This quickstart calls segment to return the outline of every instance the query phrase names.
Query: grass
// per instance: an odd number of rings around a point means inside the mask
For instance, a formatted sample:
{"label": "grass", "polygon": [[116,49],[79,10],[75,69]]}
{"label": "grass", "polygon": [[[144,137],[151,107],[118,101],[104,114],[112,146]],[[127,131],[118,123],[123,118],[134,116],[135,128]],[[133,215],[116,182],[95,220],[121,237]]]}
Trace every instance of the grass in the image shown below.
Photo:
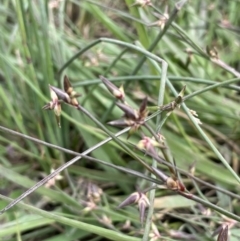
{"label": "grass", "polygon": [[[217,230],[215,238],[224,236],[224,225],[228,225],[228,234],[233,241],[239,239],[239,207],[239,138],[240,132],[239,111],[239,30],[240,18],[237,10],[240,6],[240,2],[232,0],[222,4],[218,1],[180,1],[176,6],[174,1],[163,2],[152,1],[153,5],[142,7],[132,6],[133,0],[117,1],[23,1],[3,0],[0,5],[0,22],[2,27],[0,37],[0,131],[0,154],[1,198],[0,209],[4,209],[8,203],[16,199],[16,205],[0,215],[0,240],[40,240],[48,241],[67,240],[150,240],[183,240],[214,240],[211,235]],[[129,127],[124,128],[108,126],[107,122],[120,119],[123,113],[116,105],[116,100],[102,83],[100,75],[104,76],[117,86],[124,85],[126,102],[137,110],[144,98],[148,97],[147,107],[150,112],[146,123],[128,138]],[[57,124],[53,112],[41,109],[50,100],[49,85],[62,89],[64,75],[68,76],[75,90],[83,95],[78,99],[80,107],[62,104],[61,129]],[[149,206],[144,215],[144,223],[140,222],[137,204],[118,209],[118,205],[130,195],[137,191],[148,194]],[[166,148],[143,151],[136,148],[143,135],[149,137],[156,136],[156,129],[164,136]],[[175,177],[171,172],[174,160],[181,179],[188,192],[175,189],[163,182],[154,168],[160,170],[168,177]],[[186,86],[180,109],[176,108],[171,112],[162,111],[162,107],[174,102],[185,84]],[[50,187],[46,186],[46,182],[59,175],[63,176]],[[168,13],[168,21],[162,17],[156,14]],[[199,117],[193,116],[191,110],[196,111]],[[22,195],[23,203],[16,198]]]}

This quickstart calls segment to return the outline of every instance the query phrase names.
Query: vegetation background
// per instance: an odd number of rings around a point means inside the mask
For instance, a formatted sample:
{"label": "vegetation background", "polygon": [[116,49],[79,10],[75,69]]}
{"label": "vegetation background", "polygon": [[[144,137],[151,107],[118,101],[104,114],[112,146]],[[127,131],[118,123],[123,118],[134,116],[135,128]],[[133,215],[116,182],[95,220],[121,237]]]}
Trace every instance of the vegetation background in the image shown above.
{"label": "vegetation background", "polygon": [[[240,31],[239,0],[220,1],[152,1],[152,5],[140,6],[132,6],[133,0],[98,1],[2,0],[0,4],[0,77],[0,176],[1,210],[9,201],[6,197],[14,199],[62,164],[72,159],[73,155],[9,132],[4,127],[66,149],[81,153],[104,140],[109,136],[102,127],[91,118],[73,108],[63,104],[60,129],[57,125],[53,111],[43,111],[42,107],[50,100],[49,84],[62,89],[63,75],[67,74],[76,91],[82,94],[79,103],[114,134],[122,129],[106,126],[107,121],[119,119],[123,113],[115,104],[114,98],[101,83],[99,75],[105,76],[117,86],[124,85],[127,103],[137,109],[144,98],[148,96],[148,106],[154,107],[172,102],[186,84],[185,99],[181,109],[176,108],[171,115],[162,114],[160,119],[151,117],[148,123],[155,131],[162,122],[160,133],[164,136],[169,156],[176,160],[176,166],[190,173],[190,166],[193,175],[206,183],[199,183],[183,173],[180,178],[190,193],[199,199],[194,201],[179,195],[177,191],[164,189],[163,185],[148,195],[150,200],[149,215],[141,225],[138,208],[133,205],[120,209],[115,208],[127,197],[138,190],[144,190],[152,185],[149,172],[125,147],[131,150],[148,165],[156,165],[153,159],[133,147],[141,140],[143,132],[147,136],[153,136],[144,129],[135,133],[127,140],[127,132],[119,137],[120,142],[112,141],[91,150],[91,156],[98,160],[93,162],[83,158],[63,171],[60,178],[53,183],[49,182],[24,199],[24,204],[19,204],[0,216],[0,240],[36,241],[85,240],[91,241],[102,240],[216,240],[228,240],[220,236],[222,224],[228,225],[230,240],[240,240],[239,219],[239,197],[240,115],[239,109]],[[157,166],[167,175],[172,175],[164,164]],[[140,65],[141,58],[151,52],[151,56]],[[199,120],[190,114],[188,108],[197,112]],[[217,236],[211,237],[215,230]],[[160,63],[158,57],[165,61]],[[155,225],[151,226],[151,219]]]}

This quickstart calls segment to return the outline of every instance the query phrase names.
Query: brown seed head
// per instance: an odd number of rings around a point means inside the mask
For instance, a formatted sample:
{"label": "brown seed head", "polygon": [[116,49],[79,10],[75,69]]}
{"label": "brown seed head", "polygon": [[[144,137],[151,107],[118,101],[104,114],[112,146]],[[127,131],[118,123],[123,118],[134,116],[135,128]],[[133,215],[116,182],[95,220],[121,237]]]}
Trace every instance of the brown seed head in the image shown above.
{"label": "brown seed head", "polygon": [[62,91],[59,89],[55,87],[53,87],[49,85],[50,90],[50,94],[52,101],[51,101],[47,104],[45,106],[44,105],[42,109],[45,109],[54,110],[54,111],[59,128],[60,126],[61,128],[60,122],[61,108],[61,104],[58,98],[58,96],[56,92],[56,91],[58,92],[59,90]]}
{"label": "brown seed head", "polygon": [[215,59],[219,59],[218,52],[216,48],[217,47],[210,48],[208,45],[206,49],[206,50],[208,54],[210,57],[210,58]]}
{"label": "brown seed head", "polygon": [[134,204],[138,202],[141,196],[141,193],[137,192],[135,192],[133,193],[122,202],[118,207],[119,208],[121,208],[129,205]]}
{"label": "brown seed head", "polygon": [[171,189],[172,190],[178,190],[178,185],[177,181],[176,181],[170,177],[166,180],[166,184],[167,188]]}
{"label": "brown seed head", "polygon": [[125,114],[124,116],[129,119],[133,120],[137,120],[139,118],[138,111],[135,110],[131,107],[125,104],[121,103],[116,103],[116,104]]}
{"label": "brown seed head", "polygon": [[93,183],[89,183],[87,189],[87,199],[92,202],[97,203],[101,200],[101,196],[103,192],[102,193],[102,189],[95,184]]}
{"label": "brown seed head", "polygon": [[140,214],[140,220],[142,225],[144,221],[145,213],[146,209],[148,208],[150,204],[148,199],[146,195],[143,193],[141,193],[141,196],[138,202],[138,206]]}
{"label": "brown seed head", "polygon": [[103,83],[108,89],[112,94],[114,97],[122,101],[124,101],[125,95],[124,90],[122,85],[120,88],[116,87],[113,83],[106,78],[102,76],[99,76]]}
{"label": "brown seed head", "polygon": [[70,99],[69,99],[67,103],[68,103],[74,106],[78,106],[79,104],[76,98],[81,96],[81,94],[80,94],[75,91],[74,90],[67,76],[65,74],[64,79],[64,89],[65,91],[68,95]]}
{"label": "brown seed head", "polygon": [[48,86],[50,87],[50,91],[52,91],[51,93],[55,92],[55,93],[59,99],[60,99],[67,103],[70,103],[70,96],[64,91],[58,88],[53,86]]}

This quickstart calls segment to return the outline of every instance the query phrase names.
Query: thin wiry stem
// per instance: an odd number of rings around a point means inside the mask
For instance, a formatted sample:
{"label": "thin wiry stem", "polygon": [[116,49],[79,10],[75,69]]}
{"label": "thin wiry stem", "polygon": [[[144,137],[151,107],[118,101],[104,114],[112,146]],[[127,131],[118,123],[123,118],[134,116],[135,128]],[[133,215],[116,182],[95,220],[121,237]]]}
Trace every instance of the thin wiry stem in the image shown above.
{"label": "thin wiry stem", "polygon": [[179,192],[177,192],[178,194],[187,198],[196,202],[196,203],[200,203],[205,206],[214,210],[222,214],[239,222],[240,220],[240,216],[236,215],[235,214],[230,212],[225,209],[218,206],[214,204],[204,200],[194,195],[190,194],[190,195],[185,193]]}
{"label": "thin wiry stem", "polygon": [[[211,184],[207,182],[206,182],[199,178],[195,176],[194,176],[187,171],[184,170],[176,166],[175,168],[174,164],[170,163],[159,156],[154,155],[151,153],[147,151],[144,151],[145,154],[152,157],[153,158],[155,158],[159,164],[164,164],[165,166],[173,168],[173,167],[180,173],[184,175],[190,179],[192,179],[199,183],[200,183],[210,188],[211,189],[218,191],[230,196],[239,200],[240,200],[240,196],[235,193],[233,193],[227,190]],[[142,151],[141,149],[140,151]]]}
{"label": "thin wiry stem", "polygon": [[[171,14],[170,18],[167,21],[165,26],[161,32],[160,30],[160,32],[151,45],[148,50],[150,52],[152,52],[169,28],[174,20],[175,20],[179,11],[187,1],[185,0],[183,1],[181,1],[175,5],[175,7]],[[135,75],[140,69],[141,67],[144,63],[146,59],[146,56],[143,56],[140,60],[138,64],[137,65],[134,70],[133,70],[131,75]],[[152,6],[154,9],[156,8],[152,5]]]}
{"label": "thin wiry stem", "polygon": [[196,91],[188,95],[183,98],[183,101],[185,101],[193,97],[210,90],[224,86],[227,86],[231,84],[232,83],[239,82],[240,78],[240,77],[232,79],[225,81],[224,81],[220,83],[216,83],[212,85],[206,87],[202,89]]}
{"label": "thin wiry stem", "polygon": [[[94,42],[93,42],[91,46],[93,46],[102,41],[114,44],[118,44],[123,46],[128,47],[132,49],[140,52],[153,59],[159,63],[163,63],[165,61],[163,60],[155,55],[154,55],[143,49],[138,47],[131,44],[125,43],[121,41],[103,38],[101,38]],[[233,217],[234,219],[239,220],[240,219],[238,216],[236,219],[236,215],[234,215],[223,210],[219,208],[215,205],[204,201],[200,199],[200,202],[198,197],[192,196],[191,197],[185,194],[180,192],[179,194],[196,201],[214,209],[224,214],[229,217]],[[177,96],[177,94],[175,90],[171,85],[171,83],[167,80],[169,82],[167,82],[171,89],[173,93]],[[63,166],[65,167],[60,167],[60,169],[57,169],[58,171],[59,172],[63,170],[68,166]],[[55,174],[56,176],[56,171],[53,176],[49,175],[47,180],[49,180],[54,177]],[[161,111],[154,113],[155,116],[159,114]],[[76,161],[75,159],[71,164],[67,164],[70,165]],[[74,59],[78,57],[77,55],[73,56],[75,57]],[[214,150],[215,154],[216,152],[216,147]],[[67,63],[70,64],[73,60],[69,62]],[[85,51],[83,50],[80,52],[82,53]],[[37,188],[42,185],[37,184],[40,185],[35,188]],[[65,67],[67,66],[69,65],[65,65]],[[15,199],[15,203],[17,203],[16,201]],[[27,196],[26,194],[24,197]]]}
{"label": "thin wiry stem", "polygon": [[[125,81],[123,82],[133,81],[137,81],[142,80],[140,81],[158,80],[160,76],[154,75],[136,75],[134,76],[130,75],[127,76],[123,76],[111,77],[107,78],[112,82],[120,82]],[[190,82],[194,83],[203,84],[209,85],[218,84],[218,82],[210,80],[208,80],[197,78],[190,77],[176,76],[168,76],[168,79],[172,81],[175,81],[180,82],[178,81]],[[98,84],[103,82],[98,78],[99,79],[94,79],[81,81],[74,84],[72,85],[76,87],[79,86],[88,86]],[[218,86],[221,87],[238,91],[240,91],[240,87],[235,85],[226,85],[228,84],[224,85]],[[235,79],[238,80],[240,80],[240,78]]]}
{"label": "thin wiry stem", "polygon": [[76,59],[85,52],[89,49],[90,49],[94,46],[101,42],[101,39],[98,39],[94,41],[85,47],[80,50],[74,55],[62,66],[58,72],[58,75],[61,76],[62,72]]}
{"label": "thin wiry stem", "polygon": [[63,71],[76,59],[85,52],[89,49],[98,44],[102,42],[103,42],[120,45],[133,50],[137,51],[154,60],[159,63],[165,62],[164,60],[157,56],[142,48],[129,43],[118,40],[107,38],[100,38],[92,42],[85,47],[80,50],[67,61],[60,69],[58,73],[59,75],[60,76]]}
{"label": "thin wiry stem", "polygon": [[[37,143],[62,151],[66,153],[80,157],[79,160],[82,158],[105,165],[115,168],[119,167],[121,171],[125,172],[127,170],[126,168],[122,168],[116,165],[114,165],[108,162],[105,162],[101,160],[91,157],[86,154],[75,152],[71,150],[46,142],[18,132],[12,130],[4,127],[0,125],[0,130],[14,135],[19,136]],[[176,167],[176,171],[177,170],[182,174],[210,188],[223,193],[239,200],[240,200],[240,196],[225,189],[223,189],[217,186],[215,186],[200,179],[192,175],[188,172]],[[173,164],[168,162],[167,161],[148,152],[142,150],[138,150],[156,159],[159,163],[160,163],[165,165],[169,167],[173,167]],[[102,141],[100,145],[95,146],[95,148],[91,147],[91,151],[92,151],[107,143],[106,141],[112,138],[107,138],[106,140]],[[125,128],[125,129],[115,134],[115,136],[119,136],[125,133],[129,130],[129,128]],[[148,181],[151,181],[157,183],[155,178]],[[56,175],[60,173],[58,171],[58,173]],[[144,177],[148,178],[147,176]]]}
{"label": "thin wiry stem", "polygon": [[[162,66],[161,73],[160,71],[157,64],[154,60],[150,60],[152,63],[161,74],[160,85],[159,83],[159,88],[158,105],[161,106],[163,105],[164,97],[165,87],[167,76],[167,70],[168,64],[164,61],[162,61]],[[154,209],[155,189],[152,189],[149,193],[149,201],[150,203],[147,217],[144,230],[143,241],[147,241],[149,236],[150,229],[152,221],[152,217],[154,210]],[[161,113],[159,113],[158,117],[157,115],[156,126],[156,131],[158,128],[159,124],[161,120]],[[156,168],[157,164],[156,160],[153,157],[152,162],[152,167],[155,168]],[[156,140],[157,141],[158,139],[155,133],[152,130],[152,133]],[[162,150],[164,154],[166,154],[165,151],[166,150]],[[145,122],[145,125],[148,129],[148,126]],[[169,158],[167,154],[165,158]],[[153,173],[151,177],[155,177]],[[156,184],[152,184],[153,187]],[[149,126],[150,131],[151,133],[151,129]],[[143,59],[143,63],[144,61],[146,59]]]}

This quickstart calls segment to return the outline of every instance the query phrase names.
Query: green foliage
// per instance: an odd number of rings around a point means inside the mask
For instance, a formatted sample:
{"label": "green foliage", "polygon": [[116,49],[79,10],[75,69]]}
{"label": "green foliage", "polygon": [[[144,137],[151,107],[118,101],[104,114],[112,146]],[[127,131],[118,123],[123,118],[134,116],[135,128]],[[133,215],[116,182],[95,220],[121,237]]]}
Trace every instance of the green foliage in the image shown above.
{"label": "green foliage", "polygon": [[[55,145],[51,146],[9,132],[1,128],[0,151],[1,199],[10,202],[6,197],[16,198],[43,178],[78,154],[90,155],[95,161],[79,156],[61,173],[62,177],[52,186],[41,187],[24,199],[25,204],[20,204],[0,216],[0,222],[4,223],[0,233],[0,238],[12,240],[107,240],[147,240],[152,232],[151,219],[165,240],[174,240],[171,230],[181,231],[200,240],[208,239],[223,221],[230,226],[239,218],[240,211],[237,205],[239,198],[239,158],[240,154],[239,89],[239,34],[240,18],[238,12],[240,3],[236,1],[182,1],[176,4],[172,1],[152,1],[152,6],[132,6],[133,1],[73,1],[15,1],[3,0],[0,4],[0,120],[1,126]],[[180,196],[179,190],[159,188],[150,190],[163,182],[155,178],[151,166],[158,167],[168,176],[173,176],[171,166],[160,164],[154,156],[148,155],[135,148],[143,134],[149,137],[156,136],[156,129],[165,137],[166,149],[162,149],[161,157],[172,163],[174,158],[182,180],[191,195]],[[148,97],[149,116],[147,124],[127,138],[128,127],[118,134],[119,127],[108,127],[107,123],[121,118],[123,112],[115,105],[116,101],[99,79],[100,74],[107,78],[118,87],[124,86],[126,103],[137,111],[144,98]],[[61,129],[57,125],[53,111],[43,111],[42,107],[50,101],[49,84],[63,90],[63,77],[66,73],[75,90],[83,95],[78,99],[81,109],[62,104]],[[142,226],[136,207],[116,208],[122,201],[137,190],[148,190],[150,202],[149,213]],[[100,200],[92,209],[89,205],[89,187],[93,184],[101,188]],[[163,107],[173,103],[184,85],[187,85],[180,109],[176,108],[171,112],[162,111]],[[189,168],[194,163],[194,175],[206,183],[200,183],[189,176]],[[232,229],[232,240],[239,238],[239,229],[237,225]],[[1,210],[8,204],[4,201],[0,201]],[[207,216],[207,208],[211,208],[211,215]],[[198,117],[193,115],[193,111],[197,111]],[[168,13],[168,21],[163,17]]]}

